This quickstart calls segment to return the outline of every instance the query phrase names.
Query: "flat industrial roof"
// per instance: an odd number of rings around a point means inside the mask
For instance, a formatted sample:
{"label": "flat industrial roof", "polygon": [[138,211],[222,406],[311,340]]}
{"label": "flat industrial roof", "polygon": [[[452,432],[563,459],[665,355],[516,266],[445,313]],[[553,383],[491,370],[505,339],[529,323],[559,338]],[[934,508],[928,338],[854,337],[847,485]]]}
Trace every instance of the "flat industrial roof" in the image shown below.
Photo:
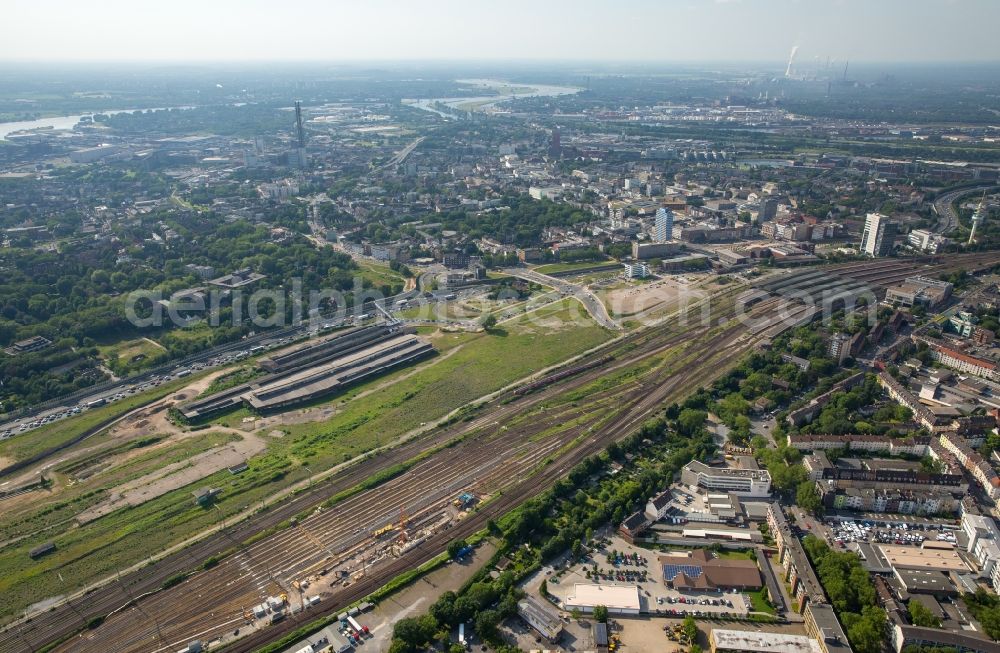
{"label": "flat industrial roof", "polygon": [[629,586],[586,584],[577,583],[574,587],[574,591],[565,601],[566,605],[589,606],[604,605],[610,609],[629,610],[640,610],[639,588],[633,585]]}
{"label": "flat industrial roof", "polygon": [[926,570],[900,569],[895,573],[908,592],[914,593],[921,591],[936,593],[957,593],[957,589],[946,574],[938,570]]}
{"label": "flat industrial roof", "polygon": [[780,651],[784,653],[821,653],[821,649],[817,641],[804,635],[793,635],[778,633],[736,630],[713,628],[711,634],[717,649],[722,650],[747,651]]}
{"label": "flat industrial roof", "polygon": [[970,571],[955,549],[922,548],[914,546],[881,544],[877,546],[887,561],[894,567],[906,569],[919,569],[957,571]]}

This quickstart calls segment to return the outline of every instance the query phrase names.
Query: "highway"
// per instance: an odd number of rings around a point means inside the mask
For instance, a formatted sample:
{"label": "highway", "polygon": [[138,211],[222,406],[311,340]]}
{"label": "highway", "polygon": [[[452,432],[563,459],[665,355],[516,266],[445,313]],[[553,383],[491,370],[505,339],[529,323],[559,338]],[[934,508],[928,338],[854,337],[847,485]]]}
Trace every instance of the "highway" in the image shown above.
{"label": "highway", "polygon": [[406,159],[425,139],[425,137],[419,137],[409,144],[379,169],[386,170],[402,164]]}
{"label": "highway", "polygon": [[594,293],[584,286],[524,268],[508,268],[503,271],[512,276],[536,283],[548,286],[566,295],[572,295],[581,301],[596,322],[607,329],[614,331],[622,331],[623,327],[619,323],[612,319],[603,303]]}
{"label": "highway", "polygon": [[956,201],[962,197],[995,187],[995,183],[963,188],[951,191],[940,196],[934,201],[933,206],[934,210],[938,217],[938,222],[932,230],[938,234],[945,234],[951,232],[959,226],[958,216],[954,210],[953,205]]}

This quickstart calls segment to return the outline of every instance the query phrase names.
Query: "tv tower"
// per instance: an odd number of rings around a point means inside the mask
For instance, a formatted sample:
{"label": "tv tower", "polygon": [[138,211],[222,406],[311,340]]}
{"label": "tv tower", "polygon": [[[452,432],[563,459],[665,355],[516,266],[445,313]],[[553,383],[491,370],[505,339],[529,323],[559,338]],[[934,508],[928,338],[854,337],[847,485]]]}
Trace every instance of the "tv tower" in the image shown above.
{"label": "tv tower", "polygon": [[984,191],[983,196],[975,211],[972,216],[971,221],[972,222],[970,234],[967,244],[969,245],[973,244],[978,226],[984,219],[983,211],[986,191]]}
{"label": "tv tower", "polygon": [[302,168],[307,168],[307,160],[305,146],[305,136],[302,119],[301,101],[295,101],[296,135],[297,133],[297,146],[293,152],[289,155],[289,164],[295,167]]}
{"label": "tv tower", "polygon": [[295,110],[297,133],[298,148],[305,148],[305,139],[302,118],[301,101],[295,101]]}

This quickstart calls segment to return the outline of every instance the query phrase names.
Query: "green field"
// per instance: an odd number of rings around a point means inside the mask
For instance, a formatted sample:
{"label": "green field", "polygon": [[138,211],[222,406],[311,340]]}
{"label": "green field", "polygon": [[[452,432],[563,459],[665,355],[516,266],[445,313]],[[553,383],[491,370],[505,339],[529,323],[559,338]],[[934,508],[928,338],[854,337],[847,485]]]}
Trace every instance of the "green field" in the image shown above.
{"label": "green field", "polygon": [[140,338],[109,345],[98,346],[99,351],[107,366],[117,374],[122,374],[131,370],[148,366],[160,358],[165,359],[167,353],[163,347],[154,341],[144,338]]}
{"label": "green field", "polygon": [[534,268],[534,271],[543,274],[549,274],[584,269],[609,264],[614,262],[609,259],[597,261],[547,264]]}
{"label": "green field", "polygon": [[389,267],[365,261],[366,262],[358,262],[359,268],[359,276],[372,283],[375,288],[385,285],[391,286],[404,284],[405,280],[402,275],[390,269]]}
{"label": "green field", "polygon": [[[566,322],[574,313],[566,300],[512,321],[491,333],[445,333],[423,329],[440,354],[414,367],[407,368],[357,386],[344,395],[317,404],[336,407],[337,411],[326,421],[281,425],[283,436],[271,439],[266,452],[250,460],[250,470],[234,477],[224,470],[201,480],[198,484],[222,489],[216,509],[205,510],[193,504],[189,487],[181,488],[135,508],[123,509],[81,527],[66,522],[73,514],[102,498],[109,488],[100,483],[79,494],[67,494],[65,506],[62,495],[38,502],[36,514],[20,517],[16,533],[38,532],[0,550],[0,623],[27,606],[51,595],[77,589],[216,524],[220,518],[234,515],[309,475],[304,464],[314,473],[393,440],[514,381],[607,341],[613,335],[591,322],[579,325]],[[149,401],[149,394],[96,410],[48,429],[34,438],[16,438],[5,444],[4,454],[16,450],[19,456],[69,438],[108,415],[126,412],[129,404]],[[28,557],[27,550],[46,541],[55,541],[57,551],[35,562]],[[156,389],[159,397],[185,381]],[[237,414],[221,421],[241,423]],[[126,476],[140,473],[140,468],[128,468]],[[53,519],[64,524],[53,527]]]}

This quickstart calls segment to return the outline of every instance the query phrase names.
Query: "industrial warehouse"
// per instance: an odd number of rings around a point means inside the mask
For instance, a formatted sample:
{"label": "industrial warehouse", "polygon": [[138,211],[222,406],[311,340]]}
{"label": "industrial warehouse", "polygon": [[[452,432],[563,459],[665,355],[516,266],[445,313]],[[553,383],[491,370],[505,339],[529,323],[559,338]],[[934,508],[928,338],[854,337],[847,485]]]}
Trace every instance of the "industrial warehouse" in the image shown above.
{"label": "industrial warehouse", "polygon": [[339,333],[319,342],[310,343],[286,353],[261,361],[259,366],[269,372],[263,377],[204,397],[181,407],[180,411],[187,420],[198,420],[244,405],[260,412],[279,410],[339,392],[351,384],[379,375],[391,369],[417,361],[435,353],[432,346],[414,335],[413,331],[394,324],[383,324],[356,328]]}

